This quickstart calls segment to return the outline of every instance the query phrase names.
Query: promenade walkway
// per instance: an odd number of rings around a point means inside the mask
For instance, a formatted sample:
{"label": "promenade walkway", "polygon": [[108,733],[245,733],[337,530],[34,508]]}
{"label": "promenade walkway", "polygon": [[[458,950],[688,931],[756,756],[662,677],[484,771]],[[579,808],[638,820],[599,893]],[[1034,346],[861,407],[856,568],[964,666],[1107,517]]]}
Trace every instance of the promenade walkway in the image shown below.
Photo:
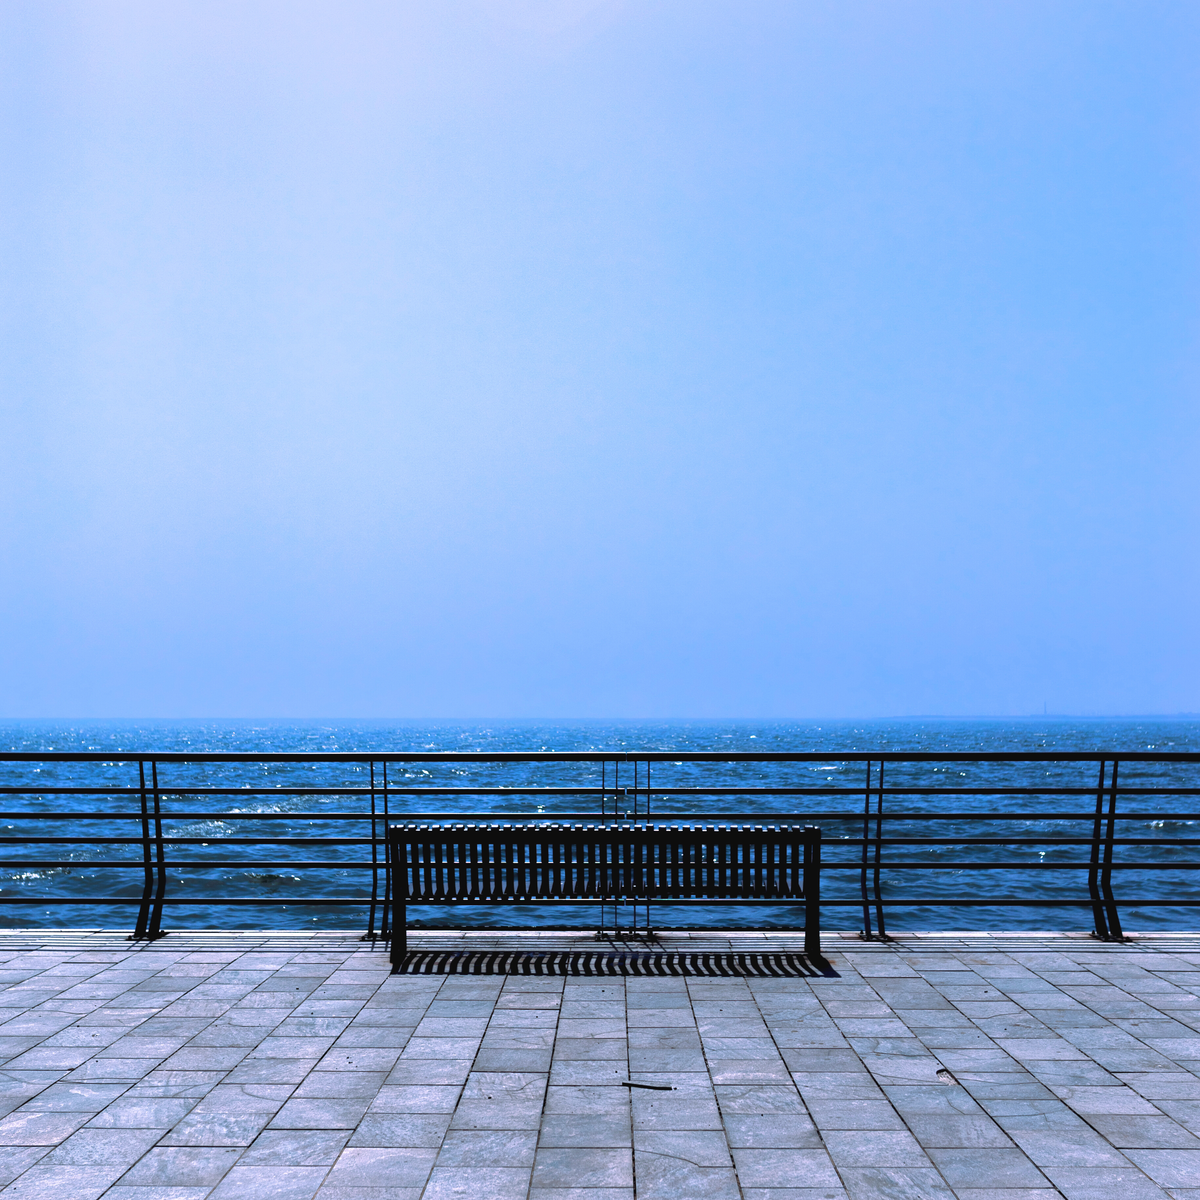
{"label": "promenade walkway", "polygon": [[[884,946],[833,933],[824,939],[832,973],[793,978],[389,975],[386,951],[341,934],[173,934],[151,945],[134,945],[109,932],[0,932],[0,1183],[4,1200],[446,1200],[659,1200],[914,1200],[1162,1200],[1200,1200],[1200,936],[1153,935],[1111,947],[1080,936],[955,934],[908,936]],[[569,934],[473,936],[415,934],[412,948],[570,948]],[[786,936],[663,936],[664,950],[798,950]]]}

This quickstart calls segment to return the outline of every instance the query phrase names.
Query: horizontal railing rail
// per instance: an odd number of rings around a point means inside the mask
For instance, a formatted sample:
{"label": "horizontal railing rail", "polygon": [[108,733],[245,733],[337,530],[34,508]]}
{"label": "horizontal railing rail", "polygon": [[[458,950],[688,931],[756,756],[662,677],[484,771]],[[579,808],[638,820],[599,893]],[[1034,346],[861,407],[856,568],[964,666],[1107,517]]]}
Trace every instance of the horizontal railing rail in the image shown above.
{"label": "horizontal railing rail", "polygon": [[[1123,938],[1120,910],[1199,907],[1200,836],[1189,836],[1188,824],[1200,822],[1200,754],[1180,751],[1004,752],[405,752],[297,753],[71,752],[46,750],[0,753],[0,906],[136,906],[134,937],[158,937],[166,905],[366,910],[366,937],[387,936],[390,899],[386,842],[388,820],[452,822],[683,821],[822,824],[831,884],[821,895],[824,906],[862,908],[863,936],[886,939],[886,913],[900,909],[1089,908],[1097,937]],[[1116,895],[1114,880],[1133,880],[1136,893]],[[1003,894],[995,887],[998,878],[1015,881]]]}

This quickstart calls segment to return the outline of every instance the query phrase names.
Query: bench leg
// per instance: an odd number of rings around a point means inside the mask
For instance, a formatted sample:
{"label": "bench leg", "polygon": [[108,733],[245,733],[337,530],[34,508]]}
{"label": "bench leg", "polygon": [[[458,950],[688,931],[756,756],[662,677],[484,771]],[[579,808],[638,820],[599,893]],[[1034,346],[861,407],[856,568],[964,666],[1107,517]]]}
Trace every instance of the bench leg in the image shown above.
{"label": "bench leg", "polygon": [[396,902],[394,906],[390,947],[390,961],[393,973],[397,972],[402,964],[407,953],[406,906],[403,902]]}

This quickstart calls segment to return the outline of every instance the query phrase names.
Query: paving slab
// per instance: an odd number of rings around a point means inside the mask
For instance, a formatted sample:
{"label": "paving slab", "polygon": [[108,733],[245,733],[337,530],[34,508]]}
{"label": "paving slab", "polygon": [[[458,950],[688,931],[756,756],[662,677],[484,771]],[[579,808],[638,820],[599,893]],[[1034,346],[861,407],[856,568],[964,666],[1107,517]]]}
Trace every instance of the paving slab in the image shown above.
{"label": "paving slab", "polygon": [[[896,1200],[899,1196],[961,1200],[1200,1200],[1200,934],[1144,934],[1110,946],[1076,934],[929,932],[873,944],[842,933],[824,936],[827,966],[795,977],[716,975],[636,976],[390,975],[385,946],[348,933],[184,931],[144,944],[105,930],[0,931],[0,1196],[111,1200],[341,1199],[355,1197],[654,1200]],[[418,931],[409,936],[413,951],[595,953],[593,938],[557,932]],[[661,933],[656,949],[679,954],[799,954],[800,940],[786,933]]]}

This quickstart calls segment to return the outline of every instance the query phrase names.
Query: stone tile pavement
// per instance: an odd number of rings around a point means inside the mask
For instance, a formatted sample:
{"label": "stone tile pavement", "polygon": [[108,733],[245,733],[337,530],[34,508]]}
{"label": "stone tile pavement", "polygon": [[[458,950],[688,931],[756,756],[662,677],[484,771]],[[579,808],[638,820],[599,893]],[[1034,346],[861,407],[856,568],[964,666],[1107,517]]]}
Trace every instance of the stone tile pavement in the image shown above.
{"label": "stone tile pavement", "polygon": [[[632,1200],[884,1200],[1103,1200],[1200,1199],[1200,937],[1159,935],[1112,947],[1075,935],[912,935],[884,947],[837,934],[825,937],[832,972],[805,978],[389,976],[385,950],[340,934],[175,934],[146,946],[100,931],[0,932],[0,1184],[4,1200],[449,1200]],[[412,948],[585,946],[568,935],[462,935],[414,934]],[[783,936],[663,935],[666,949],[792,949]]]}

